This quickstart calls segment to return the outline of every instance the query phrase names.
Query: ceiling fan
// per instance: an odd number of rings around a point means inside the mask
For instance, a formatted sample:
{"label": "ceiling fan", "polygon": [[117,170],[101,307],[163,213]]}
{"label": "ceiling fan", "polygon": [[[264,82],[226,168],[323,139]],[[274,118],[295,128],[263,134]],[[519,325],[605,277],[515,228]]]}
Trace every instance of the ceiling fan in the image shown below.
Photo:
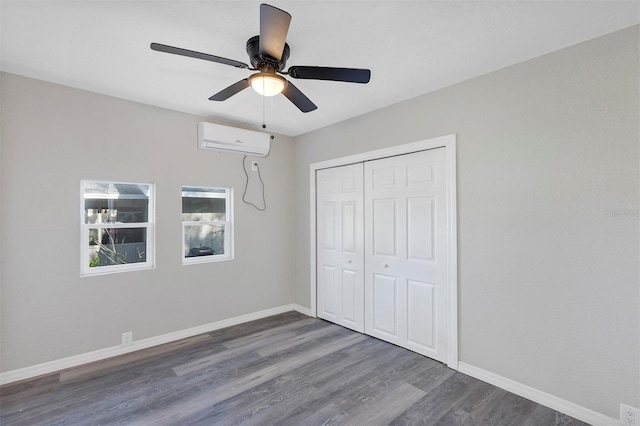
{"label": "ceiling fan", "polygon": [[213,55],[156,43],[150,45],[152,50],[206,60],[258,72],[245,79],[239,81],[211,96],[208,100],[217,101],[223,101],[250,86],[264,96],[273,96],[281,93],[304,113],[317,109],[316,105],[309,99],[295,86],[280,75],[287,75],[291,78],[338,81],[343,82],[361,83],[365,84],[369,82],[371,73],[369,69],[342,68],[313,66],[290,66],[287,71],[283,71],[290,54],[290,48],[286,42],[286,38],[291,18],[290,14],[278,8],[265,4],[260,4],[260,34],[252,37],[246,42],[246,51],[250,58],[251,66],[242,62]]}

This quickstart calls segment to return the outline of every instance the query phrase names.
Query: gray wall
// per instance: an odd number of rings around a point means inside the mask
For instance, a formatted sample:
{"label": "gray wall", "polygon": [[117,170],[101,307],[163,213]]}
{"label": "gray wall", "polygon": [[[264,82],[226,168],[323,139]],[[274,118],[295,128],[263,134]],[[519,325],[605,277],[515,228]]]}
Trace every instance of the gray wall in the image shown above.
{"label": "gray wall", "polygon": [[458,135],[459,360],[618,419],[620,402],[640,407],[639,240],[638,224],[639,188],[638,27],[636,26],[343,122],[296,138],[295,162],[296,236],[296,303],[309,307],[309,163],[453,133]]}
{"label": "gray wall", "polygon": [[[118,345],[123,331],[132,331],[135,341],[291,303],[293,298],[293,239],[289,228],[293,220],[293,140],[287,137],[275,137],[270,156],[258,160],[266,186],[267,211],[259,212],[241,201],[245,180],[239,155],[198,151],[196,143],[196,125],[202,118],[8,74],[2,74],[2,272],[2,353],[2,372]],[[80,278],[80,180],[84,178],[156,183],[156,226],[157,268],[150,270]],[[181,266],[181,188],[182,184],[233,187],[235,192],[235,261]]]}

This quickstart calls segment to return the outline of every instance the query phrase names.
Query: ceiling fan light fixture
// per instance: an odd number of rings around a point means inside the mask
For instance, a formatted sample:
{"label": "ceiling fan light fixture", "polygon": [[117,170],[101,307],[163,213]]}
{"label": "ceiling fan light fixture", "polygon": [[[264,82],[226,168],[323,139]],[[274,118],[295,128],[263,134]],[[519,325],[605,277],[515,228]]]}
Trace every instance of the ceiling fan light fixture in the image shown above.
{"label": "ceiling fan light fixture", "polygon": [[274,96],[280,93],[285,89],[287,82],[284,78],[276,74],[262,72],[254,74],[249,77],[249,81],[253,89],[258,93],[264,96]]}

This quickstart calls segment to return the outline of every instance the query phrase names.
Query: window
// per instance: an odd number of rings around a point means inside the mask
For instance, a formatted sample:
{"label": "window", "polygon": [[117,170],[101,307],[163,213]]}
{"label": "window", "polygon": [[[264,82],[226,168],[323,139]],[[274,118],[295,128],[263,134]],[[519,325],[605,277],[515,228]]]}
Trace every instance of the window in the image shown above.
{"label": "window", "polygon": [[83,180],[81,184],[82,198],[82,243],[81,248],[82,266],[81,270],[83,275],[90,275],[150,268],[154,267],[154,185],[146,183],[129,183]]}
{"label": "window", "polygon": [[219,260],[233,259],[232,246],[233,237],[232,230],[232,193],[230,189],[183,186],[182,191],[183,262],[183,264],[198,263]]}

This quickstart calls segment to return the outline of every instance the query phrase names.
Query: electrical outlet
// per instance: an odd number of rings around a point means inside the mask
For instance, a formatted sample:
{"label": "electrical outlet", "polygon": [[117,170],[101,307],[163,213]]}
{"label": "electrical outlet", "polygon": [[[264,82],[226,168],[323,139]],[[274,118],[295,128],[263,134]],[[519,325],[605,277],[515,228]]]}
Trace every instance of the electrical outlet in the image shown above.
{"label": "electrical outlet", "polygon": [[251,164],[252,171],[258,171],[258,165],[257,161],[252,161]]}
{"label": "electrical outlet", "polygon": [[122,333],[122,340],[121,345],[122,347],[126,347],[132,345],[133,340],[132,336],[132,332],[124,332],[126,333]]}
{"label": "electrical outlet", "polygon": [[620,425],[640,425],[640,410],[624,404],[620,404]]}

